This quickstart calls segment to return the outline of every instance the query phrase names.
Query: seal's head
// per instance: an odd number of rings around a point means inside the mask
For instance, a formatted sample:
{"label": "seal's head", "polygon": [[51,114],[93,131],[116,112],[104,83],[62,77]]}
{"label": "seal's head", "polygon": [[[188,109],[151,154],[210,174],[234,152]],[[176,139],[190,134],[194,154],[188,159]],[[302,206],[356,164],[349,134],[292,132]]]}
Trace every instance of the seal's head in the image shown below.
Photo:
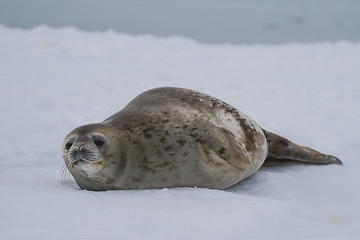
{"label": "seal's head", "polygon": [[97,190],[112,189],[111,184],[115,179],[123,161],[120,154],[121,146],[118,146],[116,136],[112,134],[111,128],[103,124],[89,124],[77,128],[70,132],[65,138],[62,146],[63,158],[68,169],[78,184],[82,189]]}

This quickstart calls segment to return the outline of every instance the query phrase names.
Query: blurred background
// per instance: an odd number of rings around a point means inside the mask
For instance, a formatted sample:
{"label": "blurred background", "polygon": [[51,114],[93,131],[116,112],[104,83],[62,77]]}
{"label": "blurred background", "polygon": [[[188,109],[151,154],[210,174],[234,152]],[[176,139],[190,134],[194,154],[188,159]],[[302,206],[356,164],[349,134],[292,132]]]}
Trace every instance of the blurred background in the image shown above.
{"label": "blurred background", "polygon": [[31,28],[44,24],[54,27],[74,26],[80,29],[92,31],[101,31],[111,29],[120,32],[132,34],[151,34],[157,36],[182,36],[206,43],[232,43],[236,44],[271,43],[337,41],[343,40],[360,41],[360,0],[180,0],[60,0],[0,0],[0,24],[8,27],[25,28]]}

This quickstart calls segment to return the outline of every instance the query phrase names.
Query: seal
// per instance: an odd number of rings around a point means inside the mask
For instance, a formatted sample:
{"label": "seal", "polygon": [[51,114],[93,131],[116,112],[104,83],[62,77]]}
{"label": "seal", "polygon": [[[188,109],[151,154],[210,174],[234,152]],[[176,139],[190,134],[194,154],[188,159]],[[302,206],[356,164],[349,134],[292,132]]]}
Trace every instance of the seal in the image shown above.
{"label": "seal", "polygon": [[284,138],[263,129],[252,119],[232,106],[218,99],[199,92],[187,89],[166,87],[153,89],[141,94],[134,99],[124,108],[102,122],[81,126],[73,130],[65,138],[62,146],[63,152],[63,158],[68,169],[81,189],[94,190],[139,189],[181,187],[195,187],[215,189],[225,189],[251,176],[262,166],[273,166],[298,163],[317,164],[342,164],[340,160],[333,156],[323,154],[310,148],[298,145]]}

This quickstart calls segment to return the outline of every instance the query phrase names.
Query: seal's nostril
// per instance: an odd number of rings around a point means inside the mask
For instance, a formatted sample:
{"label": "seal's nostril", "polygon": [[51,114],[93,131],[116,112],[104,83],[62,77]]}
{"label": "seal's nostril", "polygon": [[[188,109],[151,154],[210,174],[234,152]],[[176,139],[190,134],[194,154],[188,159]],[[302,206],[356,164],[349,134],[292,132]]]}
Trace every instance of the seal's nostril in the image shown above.
{"label": "seal's nostril", "polygon": [[76,145],[79,150],[79,151],[83,151],[81,150],[88,145],[87,144],[86,142],[82,142],[77,144]]}

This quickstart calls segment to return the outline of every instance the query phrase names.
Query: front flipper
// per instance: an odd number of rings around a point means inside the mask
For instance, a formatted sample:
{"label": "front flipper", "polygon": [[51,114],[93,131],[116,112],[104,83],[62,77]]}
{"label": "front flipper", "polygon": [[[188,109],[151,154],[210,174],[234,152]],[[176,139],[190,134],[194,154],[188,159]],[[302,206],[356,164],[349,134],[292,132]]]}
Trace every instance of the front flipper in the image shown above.
{"label": "front flipper", "polygon": [[224,128],[219,126],[215,126],[215,129],[212,130],[214,136],[206,139],[208,139],[204,145],[205,149],[208,149],[208,152],[206,153],[210,159],[219,157],[225,160],[232,165],[238,168],[245,170],[251,170],[252,166],[251,156],[246,149],[240,142],[232,132]]}

